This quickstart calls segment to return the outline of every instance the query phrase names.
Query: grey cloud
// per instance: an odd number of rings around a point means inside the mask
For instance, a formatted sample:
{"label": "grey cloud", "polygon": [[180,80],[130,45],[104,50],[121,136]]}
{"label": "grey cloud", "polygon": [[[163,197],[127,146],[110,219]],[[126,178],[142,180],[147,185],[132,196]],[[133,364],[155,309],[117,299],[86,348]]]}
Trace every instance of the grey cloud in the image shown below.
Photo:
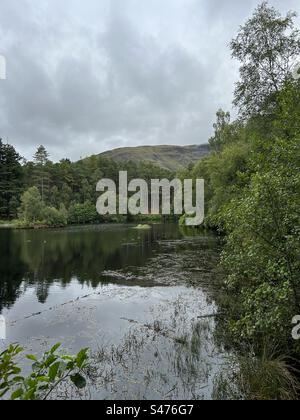
{"label": "grey cloud", "polygon": [[[2,0],[0,7],[0,33],[2,44],[0,52],[6,56],[8,79],[0,82],[0,135],[13,143],[29,159],[37,145],[44,143],[55,160],[68,156],[75,159],[115,147],[148,144],[189,144],[206,142],[211,133],[216,110],[221,106],[230,110],[234,82],[237,77],[237,64],[231,60],[228,44],[242,21],[249,16],[258,1],[243,2],[236,0],[225,2],[217,0],[171,0],[144,2],[137,0],[88,0],[84,3],[78,0],[22,0]],[[282,1],[274,0],[274,4],[284,11],[297,8],[294,0]]]}

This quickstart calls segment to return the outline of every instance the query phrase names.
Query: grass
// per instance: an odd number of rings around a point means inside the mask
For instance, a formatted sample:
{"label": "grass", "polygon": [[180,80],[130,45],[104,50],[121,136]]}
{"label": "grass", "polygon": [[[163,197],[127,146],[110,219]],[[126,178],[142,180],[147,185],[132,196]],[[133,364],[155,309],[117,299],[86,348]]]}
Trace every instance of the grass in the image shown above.
{"label": "grass", "polygon": [[215,389],[215,399],[271,400],[298,400],[300,389],[299,378],[299,373],[292,365],[291,361],[283,356],[276,355],[275,349],[268,344],[264,348],[260,354],[255,356],[253,352],[238,356],[232,364],[231,371],[221,375],[216,384]]}
{"label": "grass", "polygon": [[15,221],[6,221],[0,220],[0,228],[13,228],[17,227],[17,222]]}

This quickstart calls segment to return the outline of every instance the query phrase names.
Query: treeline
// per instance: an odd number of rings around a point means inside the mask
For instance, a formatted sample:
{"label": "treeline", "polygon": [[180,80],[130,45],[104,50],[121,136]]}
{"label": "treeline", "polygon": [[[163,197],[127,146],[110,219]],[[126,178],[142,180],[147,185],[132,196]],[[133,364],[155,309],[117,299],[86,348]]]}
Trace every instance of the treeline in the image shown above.
{"label": "treeline", "polygon": [[[221,110],[217,114],[214,137],[209,140],[213,154],[200,162],[190,171],[183,173],[182,177],[206,178],[206,225],[225,234],[226,243],[222,256],[222,264],[226,275],[225,290],[219,303],[228,315],[227,324],[233,343],[248,356],[241,361],[242,368],[238,389],[244,390],[243,397],[264,399],[295,398],[299,397],[299,383],[295,369],[299,368],[300,354],[300,342],[292,338],[292,319],[300,313],[300,75],[293,71],[295,62],[300,56],[300,33],[294,27],[295,14],[289,13],[285,18],[264,2],[255,12],[252,18],[241,28],[237,37],[231,44],[232,55],[241,62],[240,79],[236,87],[234,104],[239,108],[239,119],[231,121],[230,114]],[[238,379],[236,374],[232,381]]]}
{"label": "treeline", "polygon": [[96,203],[97,197],[96,186],[99,180],[106,178],[113,179],[118,186],[119,176],[119,170],[127,171],[129,180],[137,178],[141,178],[149,182],[154,178],[169,178],[173,175],[168,171],[149,163],[142,162],[138,163],[131,162],[120,163],[98,156],[94,156],[74,163],[67,159],[63,159],[58,163],[53,163],[49,158],[49,154],[43,145],[37,149],[32,161],[26,162],[11,145],[5,144],[0,140],[0,220],[13,220],[18,219],[19,226],[43,225],[50,226],[63,226],[67,224],[99,223],[107,221],[126,221],[131,217],[114,216],[100,217],[96,210]]}

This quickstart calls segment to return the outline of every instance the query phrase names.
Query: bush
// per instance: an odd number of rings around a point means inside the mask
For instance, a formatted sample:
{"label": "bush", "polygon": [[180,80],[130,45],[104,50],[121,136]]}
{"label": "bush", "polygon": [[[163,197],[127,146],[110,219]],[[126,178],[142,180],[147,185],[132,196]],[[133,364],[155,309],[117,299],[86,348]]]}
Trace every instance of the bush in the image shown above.
{"label": "bush", "polygon": [[59,210],[55,209],[57,208],[50,207],[46,207],[43,212],[43,224],[47,225],[49,227],[65,227],[67,224],[67,215],[65,209],[61,207],[61,209]]}
{"label": "bush", "polygon": [[96,206],[89,202],[85,202],[84,204],[75,204],[71,205],[71,206],[68,213],[68,222],[71,224],[87,224],[98,223],[102,220],[99,214],[97,213]]}
{"label": "bush", "polygon": [[61,384],[68,382],[73,385],[78,389],[82,389],[86,387],[85,371],[86,371],[88,362],[88,349],[81,350],[77,355],[73,356],[57,352],[61,345],[57,344],[44,354],[40,360],[35,355],[26,355],[27,360],[33,362],[31,369],[31,373],[26,377],[22,376],[22,371],[15,359],[23,352],[23,348],[18,345],[12,345],[6,350],[0,354],[0,399],[8,394],[10,400],[45,400],[50,399]]}
{"label": "bush", "polygon": [[42,220],[43,218],[44,204],[43,204],[41,196],[37,187],[32,187],[27,190],[21,197],[21,206],[19,210],[19,215],[20,219],[29,224],[31,223],[35,223]]}
{"label": "bush", "polygon": [[250,187],[245,190],[243,197],[233,200],[221,214],[228,234],[227,242],[223,255],[223,264],[229,275],[227,286],[240,297],[240,313],[235,315],[238,320],[233,320],[232,327],[238,338],[256,340],[262,337],[267,336],[278,340],[285,347],[291,340],[291,321],[294,315],[299,313],[300,293],[299,273],[300,269],[300,175],[299,169],[300,153],[300,144],[298,140],[276,140],[269,149],[267,163],[262,163],[259,158],[255,156],[255,162],[259,171],[252,176]]}

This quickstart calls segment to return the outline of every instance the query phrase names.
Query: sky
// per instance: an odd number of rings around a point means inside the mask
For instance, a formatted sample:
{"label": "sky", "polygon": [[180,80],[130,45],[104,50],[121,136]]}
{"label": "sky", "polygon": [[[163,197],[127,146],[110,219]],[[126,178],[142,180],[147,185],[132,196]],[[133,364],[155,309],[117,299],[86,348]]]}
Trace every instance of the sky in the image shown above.
{"label": "sky", "polygon": [[[216,111],[220,108],[231,111],[233,117],[236,111],[232,107],[234,85],[238,78],[238,63],[232,60],[229,45],[230,41],[236,34],[240,25],[248,19],[260,1],[255,0],[32,0],[0,0],[0,54],[6,59],[6,80],[0,80],[0,137],[14,145],[22,156],[29,160],[39,145],[44,144],[54,162],[67,157],[73,160],[119,147],[167,144],[180,145],[205,144],[213,132]],[[300,0],[273,0],[269,3],[284,13],[291,9],[300,12]]]}

